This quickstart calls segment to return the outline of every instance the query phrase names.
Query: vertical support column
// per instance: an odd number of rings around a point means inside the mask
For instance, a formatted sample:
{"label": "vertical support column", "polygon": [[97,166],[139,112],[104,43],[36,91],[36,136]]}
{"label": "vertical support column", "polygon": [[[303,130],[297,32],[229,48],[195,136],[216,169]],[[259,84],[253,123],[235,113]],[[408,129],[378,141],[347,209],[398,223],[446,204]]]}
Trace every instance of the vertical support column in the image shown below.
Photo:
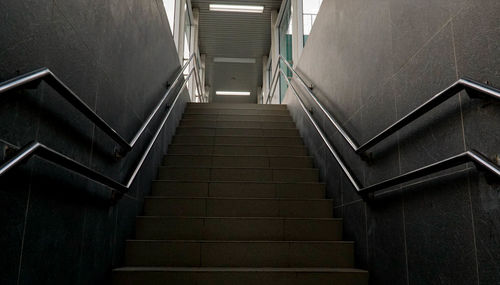
{"label": "vertical support column", "polygon": [[186,0],[178,0],[176,3],[175,22],[176,24],[174,30],[174,39],[177,46],[180,64],[183,65],[184,43],[184,37],[185,19],[186,15],[185,6],[187,5]]}
{"label": "vertical support column", "polygon": [[304,45],[303,38],[303,19],[302,15],[303,11],[303,0],[291,0],[291,7],[292,13],[291,17],[292,23],[292,52],[293,66],[295,67],[300,57]]}
{"label": "vertical support column", "polygon": [[257,104],[262,103],[263,93],[263,87],[259,86],[258,88],[257,86],[257,97],[256,102]]}
{"label": "vertical support column", "polygon": [[208,103],[212,102],[212,98],[214,97],[210,96],[210,92],[211,90],[210,86],[205,86],[205,94],[207,94],[208,98]]}
{"label": "vertical support column", "polygon": [[203,88],[203,91],[205,96],[209,96],[209,93],[206,93],[205,89],[206,79],[206,54],[201,54],[200,57],[201,64],[200,71],[201,83],[201,88]]}
{"label": "vertical support column", "polygon": [[[198,42],[199,12],[198,8],[193,8],[192,11],[191,31],[190,48],[191,54],[196,53],[194,54],[199,54],[198,47]],[[190,80],[189,87],[190,85],[190,91],[192,95],[192,100],[195,101],[195,94],[199,93],[197,91],[196,80],[193,76]],[[190,64],[190,69],[194,68],[194,65],[198,63],[195,60],[199,59],[197,58]],[[201,91],[201,87],[200,85],[200,89]],[[201,94],[197,95],[201,96]],[[188,7],[189,9],[189,4]]]}
{"label": "vertical support column", "polygon": [[268,60],[269,60],[268,56],[263,56],[262,59],[262,73],[263,75],[261,95],[259,98],[258,103],[265,103],[266,97],[269,91],[269,87],[268,85],[270,84],[268,79],[269,77],[268,64]]}
{"label": "vertical support column", "polygon": [[[278,67],[277,68],[277,63],[279,59],[279,36],[278,15],[278,11],[275,10],[271,12],[271,38],[272,44],[271,49],[271,53],[270,57],[272,58],[271,67],[271,74],[273,75]],[[275,89],[273,94],[270,94],[273,98],[271,103],[275,104],[279,103],[279,86]]]}

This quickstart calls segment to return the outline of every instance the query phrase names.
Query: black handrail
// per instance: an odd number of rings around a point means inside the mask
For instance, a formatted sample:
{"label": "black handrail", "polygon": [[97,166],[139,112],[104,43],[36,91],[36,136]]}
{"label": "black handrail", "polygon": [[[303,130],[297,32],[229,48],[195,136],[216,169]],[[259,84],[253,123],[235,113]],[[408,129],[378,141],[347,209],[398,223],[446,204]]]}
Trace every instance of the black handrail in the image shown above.
{"label": "black handrail", "polygon": [[427,175],[469,162],[473,162],[478,169],[486,171],[492,174],[495,178],[500,179],[500,167],[493,163],[485,156],[474,150],[467,151],[440,161],[420,168],[394,177],[368,186],[364,186],[360,183],[339,154],[332,145],[311,114],[298,94],[299,93],[281,69],[279,71],[282,76],[284,76],[297,99],[301,107],[309,119],[331,153],[339,164],[344,174],[348,177],[349,181],[356,191],[356,192],[365,197],[369,194],[379,190],[384,189],[410,181]]}
{"label": "black handrail", "polygon": [[[131,151],[159,111],[162,106],[182,77],[185,69],[189,66],[196,55],[193,53],[188,60],[178,72],[174,81],[143,123],[130,142],[126,141],[122,136],[94,111],[74,92],[55,75],[49,69],[45,68],[39,69],[0,83],[0,94],[16,89],[23,88],[34,84],[38,84],[43,80],[55,90],[72,105],[123,148],[117,154],[119,157]],[[196,63],[194,68],[197,81],[198,85],[200,81],[198,78],[199,75]],[[198,86],[198,90],[202,102],[204,97]]]}
{"label": "black handrail", "polygon": [[157,129],[153,137],[143,153],[136,166],[125,183],[120,182],[102,174],[50,148],[39,142],[31,142],[24,146],[19,150],[9,159],[0,166],[0,177],[7,173],[20,164],[28,160],[35,155],[45,159],[94,181],[110,187],[114,189],[112,196],[114,200],[118,199],[127,192],[134,181],[138,173],[162,131],[174,107],[192,75],[194,71],[194,67],[187,76],[168,110]]}

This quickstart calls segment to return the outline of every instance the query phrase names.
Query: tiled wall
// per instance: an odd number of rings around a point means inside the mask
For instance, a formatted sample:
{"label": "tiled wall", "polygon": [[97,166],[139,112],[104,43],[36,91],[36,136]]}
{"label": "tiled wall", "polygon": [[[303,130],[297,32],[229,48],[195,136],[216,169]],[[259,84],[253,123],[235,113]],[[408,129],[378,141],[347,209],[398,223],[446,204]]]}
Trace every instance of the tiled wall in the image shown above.
{"label": "tiled wall", "polygon": [[[332,0],[324,2],[297,67],[314,85],[314,91],[330,112],[334,114],[359,143],[363,143],[431,97],[457,80],[465,76],[500,87],[500,2],[496,0],[432,0],[420,1],[398,0]],[[286,101],[328,186],[328,195],[335,200],[335,215],[344,218],[345,238],[356,240],[356,257],[358,266],[370,270],[372,284],[500,284],[500,185],[486,183],[484,175],[477,172],[473,165],[465,165],[391,189],[367,204],[354,192],[332,157],[305,117],[290,89]],[[317,119],[334,144],[362,183],[368,185],[429,164],[469,149],[475,149],[489,156],[497,155],[500,150],[500,103],[471,98],[464,91],[370,150],[374,159],[370,165],[358,157],[313,104],[309,102]]]}
{"label": "tiled wall", "polygon": [[[52,1],[14,0],[1,0],[0,8],[0,82],[44,66],[49,68],[128,141],[166,90],[165,84],[180,67],[175,47],[161,0],[126,1],[108,0],[56,0]],[[158,144],[152,152],[129,193],[115,206],[108,204],[109,189],[40,159],[34,159],[8,175],[0,178],[0,246],[2,250],[0,261],[0,284],[105,284],[112,268],[121,264],[125,239],[133,235],[135,217],[141,210],[143,197],[150,191],[151,180],[155,178],[158,166],[183,110],[187,97],[183,96]],[[115,179],[124,181],[137,161],[154,130],[150,128],[133,151],[121,160],[113,160],[114,142],[76,111],[48,86],[42,83],[38,89],[2,94],[0,101],[0,139],[21,146],[33,140],[37,140]]]}

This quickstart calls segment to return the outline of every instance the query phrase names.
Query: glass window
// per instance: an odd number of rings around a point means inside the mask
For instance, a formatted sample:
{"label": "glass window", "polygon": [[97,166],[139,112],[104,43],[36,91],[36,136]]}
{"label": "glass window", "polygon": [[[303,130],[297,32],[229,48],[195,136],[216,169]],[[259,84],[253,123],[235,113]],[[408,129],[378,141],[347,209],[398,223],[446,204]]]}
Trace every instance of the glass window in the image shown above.
{"label": "glass window", "polygon": [[303,33],[304,31],[303,39],[304,45],[305,45],[309,35],[310,35],[311,30],[315,20],[320,8],[321,4],[323,0],[302,0],[303,2]]}
{"label": "glass window", "polygon": [[[188,10],[188,6],[186,3],[184,6],[184,12],[185,18],[184,25],[183,58],[183,64],[187,63],[191,54],[191,25],[192,27],[191,15]],[[189,74],[190,70],[190,68],[189,67],[184,70],[184,75],[186,79]],[[197,95],[197,91],[193,89],[192,100],[195,101],[195,96]],[[191,90],[191,82],[188,81],[186,85],[188,90]],[[191,77],[194,78],[194,75]]]}
{"label": "glass window", "polygon": [[184,8],[185,12],[185,16],[184,39],[184,58],[185,60],[189,59],[190,53],[191,33],[191,20],[189,11],[187,11],[187,3]]}
{"label": "glass window", "polygon": [[175,6],[176,0],[162,0],[164,1],[164,5],[166,12],[169,24],[172,34],[174,33],[174,29],[175,11]]}
{"label": "glass window", "polygon": [[[288,61],[292,66],[292,20],[291,16],[292,12],[291,5],[291,1],[287,1],[285,8],[279,27],[279,51],[280,55]],[[288,87],[286,79],[280,75],[280,102],[282,101],[286,93]],[[287,69],[285,63],[281,62],[281,68],[290,78],[291,74],[291,71]]]}
{"label": "glass window", "polygon": [[[187,11],[187,3],[184,7],[185,18],[184,27],[184,35],[183,54],[184,64],[189,60],[190,54],[191,33],[191,21],[189,11]],[[187,76],[189,72],[189,68],[185,68],[185,75]]]}

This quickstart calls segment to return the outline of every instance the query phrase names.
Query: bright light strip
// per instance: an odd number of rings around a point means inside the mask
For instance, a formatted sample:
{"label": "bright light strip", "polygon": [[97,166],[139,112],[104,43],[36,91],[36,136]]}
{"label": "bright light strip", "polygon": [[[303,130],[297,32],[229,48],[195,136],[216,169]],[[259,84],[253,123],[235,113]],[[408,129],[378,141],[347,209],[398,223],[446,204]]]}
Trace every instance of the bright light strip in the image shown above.
{"label": "bright light strip", "polygon": [[260,6],[240,5],[235,5],[215,4],[209,4],[209,11],[232,12],[255,13],[263,13],[264,7],[265,6]]}
{"label": "bright light strip", "polygon": [[245,92],[237,91],[216,91],[216,95],[231,96],[250,96],[251,94],[251,92],[243,91]]}
{"label": "bright light strip", "polygon": [[240,63],[255,64],[256,62],[255,58],[234,58],[220,57],[216,57],[212,60],[215,62],[226,63]]}

